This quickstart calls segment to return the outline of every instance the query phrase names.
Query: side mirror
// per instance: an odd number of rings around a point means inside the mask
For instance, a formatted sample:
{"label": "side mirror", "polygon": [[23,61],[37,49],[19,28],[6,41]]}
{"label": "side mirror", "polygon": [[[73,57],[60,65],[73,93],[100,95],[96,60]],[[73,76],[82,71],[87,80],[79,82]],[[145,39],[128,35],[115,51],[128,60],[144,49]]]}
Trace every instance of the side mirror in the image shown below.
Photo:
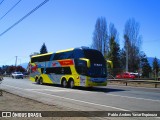
{"label": "side mirror", "polygon": [[90,66],[90,60],[85,58],[80,58],[81,61],[85,62],[85,65],[88,67],[86,68],[90,68],[91,64]]}
{"label": "side mirror", "polygon": [[78,60],[77,62],[77,66],[82,67],[87,67],[87,62],[82,60]]}

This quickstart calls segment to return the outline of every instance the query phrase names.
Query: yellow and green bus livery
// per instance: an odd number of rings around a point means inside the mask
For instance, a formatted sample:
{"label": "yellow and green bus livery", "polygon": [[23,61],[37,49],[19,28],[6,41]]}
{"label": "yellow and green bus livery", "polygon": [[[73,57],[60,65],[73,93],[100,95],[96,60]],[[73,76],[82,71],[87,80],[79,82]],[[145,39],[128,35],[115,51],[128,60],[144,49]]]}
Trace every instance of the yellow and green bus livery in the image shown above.
{"label": "yellow and green bus livery", "polygon": [[107,73],[106,62],[103,56],[99,51],[92,49],[84,47],[80,47],[80,48],[69,49],[67,50],[59,51],[55,53],[49,53],[37,55],[31,57],[30,66],[30,80],[39,84],[47,83],[54,84],[60,84],[64,87],[68,87],[72,88],[75,86],[82,86],[86,87],[99,86],[106,86],[107,84]]}

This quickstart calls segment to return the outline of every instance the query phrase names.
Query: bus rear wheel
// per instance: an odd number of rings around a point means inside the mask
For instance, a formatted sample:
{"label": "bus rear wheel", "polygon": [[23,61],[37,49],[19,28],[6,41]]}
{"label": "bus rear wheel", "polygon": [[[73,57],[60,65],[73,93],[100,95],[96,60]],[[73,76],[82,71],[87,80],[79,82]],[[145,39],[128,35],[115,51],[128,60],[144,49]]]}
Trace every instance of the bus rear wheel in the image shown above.
{"label": "bus rear wheel", "polygon": [[61,83],[63,87],[67,88],[65,87],[67,87],[67,83],[66,79],[62,79],[62,83]]}
{"label": "bus rear wheel", "polygon": [[72,80],[69,81],[69,86],[70,88],[74,88],[74,81]]}

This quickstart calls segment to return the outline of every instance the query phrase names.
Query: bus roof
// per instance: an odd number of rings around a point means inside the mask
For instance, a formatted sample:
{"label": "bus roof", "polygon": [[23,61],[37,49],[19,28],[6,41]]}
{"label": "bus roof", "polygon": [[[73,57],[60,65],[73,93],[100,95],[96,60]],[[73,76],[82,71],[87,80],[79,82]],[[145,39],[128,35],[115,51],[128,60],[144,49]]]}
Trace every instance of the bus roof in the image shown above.
{"label": "bus roof", "polygon": [[[73,48],[72,48],[64,50],[60,50],[56,52],[55,53],[59,53],[64,52],[73,51],[75,49],[89,49],[91,48],[87,47],[81,46],[83,47]],[[55,52],[51,52],[43,54],[33,55],[31,58],[43,56],[52,54]]]}
{"label": "bus roof", "polygon": [[53,54],[53,52],[51,52],[43,54],[33,55],[32,58],[35,57],[43,56]]}
{"label": "bus roof", "polygon": [[74,48],[69,48],[71,49],[61,50],[57,51],[56,53],[66,52],[74,50]]}

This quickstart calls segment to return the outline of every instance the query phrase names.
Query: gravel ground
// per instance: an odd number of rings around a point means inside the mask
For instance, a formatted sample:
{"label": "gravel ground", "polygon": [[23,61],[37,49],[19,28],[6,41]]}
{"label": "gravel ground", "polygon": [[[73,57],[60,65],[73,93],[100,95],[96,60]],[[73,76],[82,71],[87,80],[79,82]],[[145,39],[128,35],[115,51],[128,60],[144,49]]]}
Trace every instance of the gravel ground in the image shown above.
{"label": "gravel ground", "polygon": [[[54,105],[49,105],[35,101],[31,99],[21,97],[7,92],[3,91],[3,96],[0,96],[0,111],[71,111],[71,109],[58,106]],[[50,120],[58,120],[56,119],[61,120],[88,120],[92,118],[82,117],[43,117],[41,118],[2,118],[2,120],[12,120],[10,119],[16,120],[20,119],[27,120],[33,119],[34,120],[41,120],[45,119]]]}

